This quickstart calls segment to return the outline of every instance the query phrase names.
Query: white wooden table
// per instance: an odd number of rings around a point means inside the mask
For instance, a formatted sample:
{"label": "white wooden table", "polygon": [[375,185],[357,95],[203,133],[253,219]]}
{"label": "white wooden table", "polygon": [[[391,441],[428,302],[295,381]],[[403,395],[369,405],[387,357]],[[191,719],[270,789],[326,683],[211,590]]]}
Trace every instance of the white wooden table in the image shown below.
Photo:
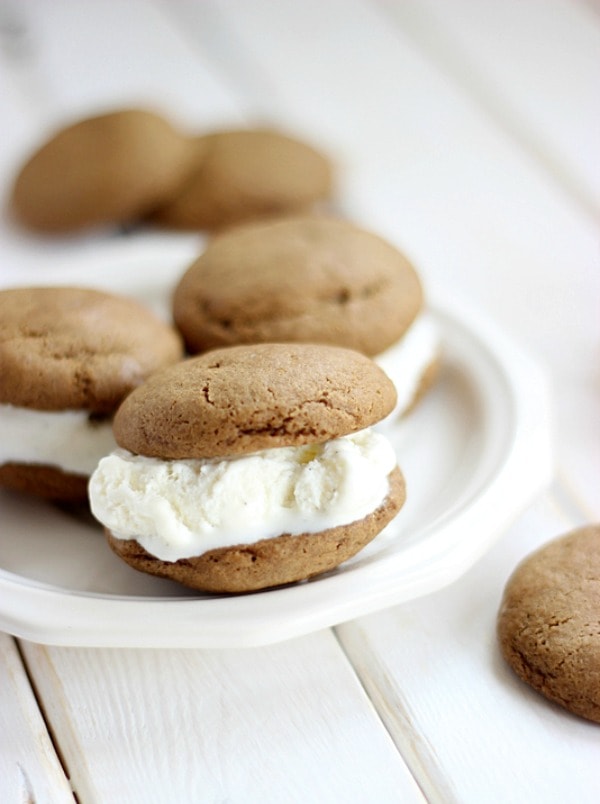
{"label": "white wooden table", "polygon": [[[537,546],[577,525],[600,520],[600,265],[597,252],[600,199],[600,8],[597,0],[327,0],[84,0],[0,0],[0,179],[4,192],[19,161],[48,130],[68,119],[119,105],[157,105],[189,129],[272,121],[316,142],[335,156],[342,172],[340,196],[344,210],[407,250],[426,280],[442,283],[467,297],[522,344],[551,376],[555,411],[556,471],[551,486],[517,517],[488,554],[454,584],[426,597],[313,634],[266,647],[228,650],[146,650],[52,647],[0,635],[0,802],[20,802],[278,802],[600,802],[600,727],[568,715],[523,686],[502,663],[495,640],[495,617],[505,581],[519,559]],[[42,281],[63,261],[104,249],[132,251],[182,239],[158,233],[104,234],[49,241],[16,231],[5,218],[0,224],[1,282]]]}

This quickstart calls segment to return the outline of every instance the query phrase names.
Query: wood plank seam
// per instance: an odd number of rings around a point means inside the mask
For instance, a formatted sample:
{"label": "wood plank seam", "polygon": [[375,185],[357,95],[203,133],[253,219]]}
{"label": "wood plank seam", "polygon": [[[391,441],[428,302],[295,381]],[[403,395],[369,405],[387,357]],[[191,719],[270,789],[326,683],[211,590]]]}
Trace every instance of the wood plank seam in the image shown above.
{"label": "wood plank seam", "polygon": [[59,764],[71,789],[74,801],[77,802],[78,798],[72,787],[71,780],[71,776],[65,759],[44,706],[43,699],[39,692],[34,679],[30,671],[26,657],[22,649],[19,639],[14,639],[16,649],[20,659],[23,669],[25,675],[29,684],[39,712],[46,729],[51,744]]}
{"label": "wood plank seam", "polygon": [[[332,630],[342,652],[374,710],[381,724],[396,747],[403,761],[409,770],[428,804],[458,804],[458,799],[448,783],[447,777],[441,770],[433,748],[414,727],[409,707],[399,700],[392,685],[388,683],[384,675],[370,681],[347,647],[337,627],[333,627]],[[403,726],[401,731],[403,739],[399,740],[390,717],[391,702],[395,703],[395,719],[402,721]],[[369,653],[369,648],[364,645],[364,653]],[[362,648],[358,653],[363,654]]]}
{"label": "wood plank seam", "polygon": [[469,95],[478,108],[497,128],[505,133],[531,161],[541,167],[545,175],[549,178],[576,203],[579,209],[594,224],[600,218],[600,210],[595,200],[562,163],[562,159],[546,144],[540,141],[528,125],[477,68],[459,49],[454,47],[433,18],[416,5],[403,4],[401,26],[396,5],[391,5],[389,0],[376,0],[376,4],[391,23],[405,35],[410,35],[414,43],[423,53],[431,63],[447,76],[451,76],[456,86]]}
{"label": "wood plank seam", "polygon": [[[259,64],[246,53],[243,43],[239,41],[231,27],[223,19],[222,9],[211,2],[202,3],[202,12],[205,18],[209,15],[210,21],[205,27],[197,25],[195,18],[187,18],[185,6],[178,3],[170,5],[158,0],[150,0],[165,16],[183,39],[208,62],[212,65],[229,90],[236,98],[245,115],[251,118],[259,117],[263,123],[267,123],[277,102],[278,91]],[[224,61],[217,56],[217,52],[226,45],[227,55],[235,57]]]}

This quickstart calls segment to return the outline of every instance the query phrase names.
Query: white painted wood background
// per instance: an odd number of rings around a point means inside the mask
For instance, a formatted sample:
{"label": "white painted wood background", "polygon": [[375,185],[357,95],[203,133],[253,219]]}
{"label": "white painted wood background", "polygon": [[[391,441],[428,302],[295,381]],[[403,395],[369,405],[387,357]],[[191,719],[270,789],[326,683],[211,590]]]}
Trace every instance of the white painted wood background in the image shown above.
{"label": "white painted wood background", "polygon": [[[63,120],[121,104],[156,104],[189,129],[269,120],[285,126],[329,149],[342,169],[338,203],[348,214],[393,240],[413,257],[425,280],[446,284],[477,303],[545,365],[554,387],[557,465],[553,486],[514,522],[490,553],[453,586],[425,598],[332,629],[266,648],[222,651],[101,650],[47,647],[0,637],[0,802],[152,802],[527,802],[600,801],[600,727],[571,716],[536,695],[514,678],[499,658],[493,625],[503,585],[518,560],[538,545],[578,524],[600,520],[600,304],[598,221],[600,210],[600,5],[582,0],[289,0],[0,0],[0,182],[4,194],[18,162],[45,133]],[[109,232],[50,242],[17,232],[5,217],[0,221],[1,281],[25,275],[39,282],[66,258],[168,242],[170,236],[144,231],[126,238]]]}

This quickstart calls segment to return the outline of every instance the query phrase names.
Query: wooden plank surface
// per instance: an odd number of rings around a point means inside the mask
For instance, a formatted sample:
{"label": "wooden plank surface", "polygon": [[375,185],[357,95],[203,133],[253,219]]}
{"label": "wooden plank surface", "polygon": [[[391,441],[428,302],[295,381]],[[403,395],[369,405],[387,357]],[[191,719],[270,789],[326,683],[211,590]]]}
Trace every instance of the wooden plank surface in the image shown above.
{"label": "wooden plank surface", "polygon": [[597,772],[598,748],[598,727],[552,705],[516,678],[501,658],[496,638],[495,623],[504,583],[520,559],[555,535],[560,517],[566,530],[574,525],[573,520],[547,503],[540,503],[529,510],[490,553],[452,587],[425,598],[336,628],[342,645],[429,801],[477,804],[482,801],[506,802],[511,801],[559,802],[569,800],[592,804],[600,799],[600,776]]}
{"label": "wooden plank surface", "polygon": [[76,794],[80,802],[169,802],[230,801],[234,802],[368,801],[424,804],[424,799],[329,630],[271,647],[236,651],[96,650],[45,647],[23,642],[23,651],[33,678],[42,696]]}
{"label": "wooden plank surface", "polygon": [[[14,2],[0,2],[0,115],[7,123],[0,178],[5,188],[17,161],[46,130],[67,116],[115,103],[156,103],[191,128],[270,119],[328,148],[340,167],[339,207],[395,242],[412,256],[425,279],[447,284],[480,305],[547,367],[555,387],[559,471],[552,489],[516,522],[490,554],[455,585],[427,598],[346,624],[332,631],[251,651],[123,651],[50,648],[23,643],[23,654],[79,801],[414,801],[598,801],[597,728],[557,710],[516,681],[498,659],[493,624],[503,584],[519,558],[560,531],[599,516],[600,453],[588,447],[600,441],[597,380],[599,276],[597,233],[591,214],[597,183],[583,168],[599,147],[589,136],[587,107],[600,20],[575,2],[525,3],[524,15],[545,16],[542,29],[553,34],[529,51],[526,38],[515,36],[516,1],[488,11],[465,0],[445,4],[351,1],[193,0],[78,3],[69,0]],[[0,801],[36,793],[35,801],[72,799],[12,640],[4,638],[3,669],[10,681],[2,715],[19,736],[0,769]],[[143,230],[126,237],[112,231],[50,241],[24,235],[2,218],[0,239],[11,270],[41,276],[64,259],[121,248],[125,251],[173,242],[171,237]],[[565,64],[585,81],[571,97],[561,82],[543,99],[537,93],[544,67],[560,72]],[[565,49],[555,63],[551,59],[556,31],[564,31]],[[463,70],[472,63],[480,68],[475,82]],[[28,774],[14,776],[20,762]]]}
{"label": "wooden plank surface", "polygon": [[42,717],[13,639],[5,634],[0,634],[0,799],[4,802],[35,802],[39,804],[73,804],[73,797],[70,785],[56,753]]}
{"label": "wooden plank surface", "polygon": [[597,157],[600,138],[600,105],[598,101],[600,65],[600,32],[593,11],[573,0],[506,0],[500,3],[489,0],[453,0],[449,3],[442,0],[378,0],[389,16],[423,48],[424,52],[469,93],[500,129],[506,129],[532,160],[543,165],[548,175],[553,176],[582,209],[596,220],[600,220],[600,165]]}

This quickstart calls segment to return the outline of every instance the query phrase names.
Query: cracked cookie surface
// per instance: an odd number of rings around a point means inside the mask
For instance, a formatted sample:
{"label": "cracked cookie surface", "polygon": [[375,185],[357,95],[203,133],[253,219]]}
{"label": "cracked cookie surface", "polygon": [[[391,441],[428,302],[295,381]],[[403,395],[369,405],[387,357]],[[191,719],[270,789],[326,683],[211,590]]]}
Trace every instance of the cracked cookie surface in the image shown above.
{"label": "cracked cookie surface", "polygon": [[276,447],[319,443],[363,429],[385,417],[394,407],[396,396],[394,386],[381,369],[368,358],[352,350],[312,344],[260,344],[214,350],[158,372],[125,400],[115,416],[114,429],[117,444],[133,453],[168,459],[207,458],[246,454]]}
{"label": "cracked cookie surface", "polygon": [[516,674],[543,695],[581,717],[600,723],[600,525],[591,525],[573,531],[545,545],[525,559],[516,569],[507,583],[498,617],[498,635],[503,655]]}

